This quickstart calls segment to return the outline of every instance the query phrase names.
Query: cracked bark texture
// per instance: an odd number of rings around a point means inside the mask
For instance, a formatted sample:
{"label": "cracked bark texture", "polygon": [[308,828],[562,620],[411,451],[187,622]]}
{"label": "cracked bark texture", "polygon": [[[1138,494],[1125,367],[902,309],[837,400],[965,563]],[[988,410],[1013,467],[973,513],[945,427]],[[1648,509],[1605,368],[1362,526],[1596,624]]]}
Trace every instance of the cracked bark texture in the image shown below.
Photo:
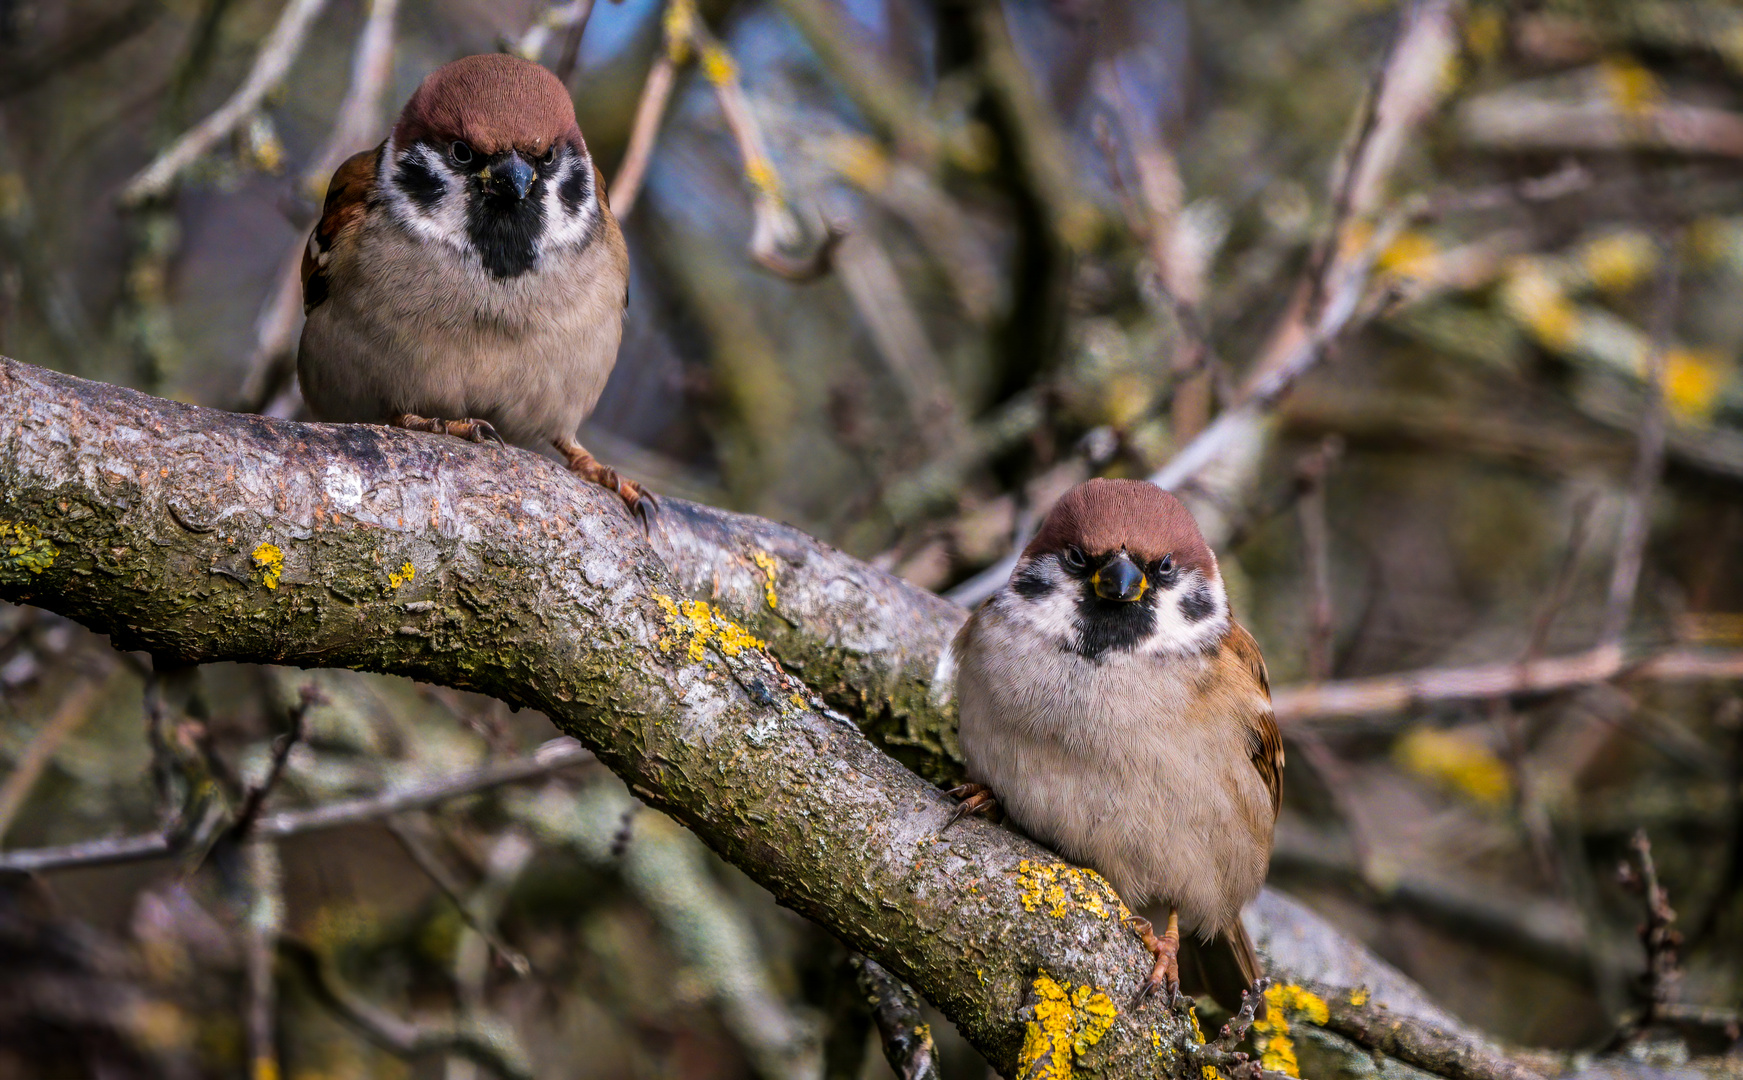
{"label": "cracked bark texture", "polygon": [[[616,500],[534,454],[373,427],[299,424],[201,409],[0,359],[0,598],[54,610],[166,663],[232,661],[349,668],[396,674],[488,694],[542,712],[592,749],[647,802],[673,816],[791,907],[889,968],[936,1004],[1004,1075],[1065,1075],[1075,1064],[1109,1077],[1183,1076],[1182,1025],[1156,1007],[1127,1008],[1148,965],[1109,887],[1008,830],[971,820],[942,833],[951,801],[820,705],[725,613],[744,610],[744,581],[763,606],[753,623],[839,704],[858,703],[926,773],[950,772],[944,710],[926,706],[939,646],[960,620],[881,575],[787,529],[675,503],[659,536],[670,553],[686,523],[692,549],[740,559],[743,580],[695,556],[676,580]],[[685,594],[718,571],[724,610]],[[818,588],[782,605],[781,568]]]}

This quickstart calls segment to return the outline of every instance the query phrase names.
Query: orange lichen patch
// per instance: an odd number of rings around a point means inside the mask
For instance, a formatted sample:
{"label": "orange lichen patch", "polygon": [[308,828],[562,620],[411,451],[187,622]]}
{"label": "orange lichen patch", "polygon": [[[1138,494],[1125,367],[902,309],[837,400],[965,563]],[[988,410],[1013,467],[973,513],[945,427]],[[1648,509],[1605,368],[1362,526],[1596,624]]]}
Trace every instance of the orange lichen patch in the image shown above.
{"label": "orange lichen patch", "polygon": [[1285,983],[1268,987],[1265,994],[1268,1010],[1267,1019],[1255,1021],[1252,1028],[1256,1048],[1260,1051],[1262,1068],[1294,1077],[1300,1077],[1299,1065],[1291,1036],[1291,1017],[1304,1018],[1315,1025],[1323,1026],[1329,1021],[1329,1010],[1325,1000],[1297,985]]}
{"label": "orange lichen patch", "polygon": [[1665,356],[1664,386],[1665,400],[1671,412],[1677,419],[1689,422],[1703,423],[1709,420],[1717,408],[1730,375],[1721,357],[1711,351],[1688,349],[1671,349]]}
{"label": "orange lichen patch", "polygon": [[1022,860],[1017,870],[1021,901],[1028,912],[1044,911],[1051,917],[1060,918],[1068,914],[1073,904],[1103,919],[1109,918],[1117,909],[1123,917],[1128,913],[1110,885],[1094,871],[1059,863],[1037,864],[1030,860]]}
{"label": "orange lichen patch", "polygon": [[1513,789],[1513,777],[1508,765],[1478,739],[1464,733],[1444,731],[1420,725],[1404,734],[1394,746],[1394,757],[1403,768],[1485,805],[1498,806],[1509,801]]}
{"label": "orange lichen patch", "polygon": [[704,661],[708,647],[712,647],[728,658],[736,657],[746,650],[763,648],[765,643],[717,611],[705,601],[676,601],[662,594],[654,595],[673,634],[673,638],[661,637],[656,644],[668,654],[675,645],[682,645],[693,662]]}
{"label": "orange lichen patch", "polygon": [[39,575],[52,566],[61,551],[43,535],[38,527],[20,522],[0,521],[0,549],[5,553],[0,559],[0,568],[11,570],[22,570]]}
{"label": "orange lichen patch", "polygon": [[777,565],[773,557],[760,549],[755,549],[752,553],[751,557],[756,566],[761,570],[765,580],[764,589],[765,597],[768,607],[772,610],[777,609],[777,595],[775,587],[776,583]]}
{"label": "orange lichen patch", "polygon": [[1026,1024],[1024,1042],[1020,1053],[1018,1080],[1071,1080],[1074,1060],[1088,1051],[1110,1029],[1119,1012],[1107,993],[1088,985],[1072,988],[1069,983],[1059,983],[1042,971],[1032,985],[1035,1000],[1031,1010],[1034,1016]]}
{"label": "orange lichen patch", "polygon": [[263,542],[254,549],[251,556],[254,564],[260,573],[262,583],[270,590],[276,590],[284,568],[284,555],[281,549],[269,542]]}

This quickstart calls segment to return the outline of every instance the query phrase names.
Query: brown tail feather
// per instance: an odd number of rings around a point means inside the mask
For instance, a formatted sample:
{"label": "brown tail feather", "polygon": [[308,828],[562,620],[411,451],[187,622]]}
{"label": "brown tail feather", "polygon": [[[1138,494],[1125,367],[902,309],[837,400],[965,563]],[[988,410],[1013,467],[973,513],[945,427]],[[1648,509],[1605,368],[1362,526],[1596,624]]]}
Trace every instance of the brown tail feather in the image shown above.
{"label": "brown tail feather", "polygon": [[[1192,934],[1183,934],[1179,958],[1182,991],[1190,995],[1208,994],[1221,1006],[1231,1012],[1239,1011],[1242,992],[1252,987],[1261,975],[1259,960],[1244,927],[1237,923],[1231,934],[1219,934],[1206,943]],[[1267,1014],[1262,1000],[1254,1014],[1261,1019]]]}

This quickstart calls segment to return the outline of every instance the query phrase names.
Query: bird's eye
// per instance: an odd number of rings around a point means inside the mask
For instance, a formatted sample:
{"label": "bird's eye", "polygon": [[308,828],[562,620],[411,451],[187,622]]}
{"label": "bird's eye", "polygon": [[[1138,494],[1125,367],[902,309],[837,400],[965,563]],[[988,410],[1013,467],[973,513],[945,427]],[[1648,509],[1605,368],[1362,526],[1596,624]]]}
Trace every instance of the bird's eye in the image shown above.
{"label": "bird's eye", "polygon": [[1068,567],[1079,570],[1084,569],[1087,565],[1087,560],[1083,551],[1075,545],[1069,545],[1063,553],[1063,560]]}
{"label": "bird's eye", "polygon": [[554,163],[557,151],[556,145],[553,143],[540,160],[544,164],[548,166]]}
{"label": "bird's eye", "polygon": [[1172,554],[1164,556],[1158,563],[1157,568],[1159,574],[1164,575],[1171,573],[1174,568],[1174,564]]}
{"label": "bird's eye", "polygon": [[469,164],[474,158],[472,149],[463,141],[454,141],[448,149],[452,160],[461,165]]}

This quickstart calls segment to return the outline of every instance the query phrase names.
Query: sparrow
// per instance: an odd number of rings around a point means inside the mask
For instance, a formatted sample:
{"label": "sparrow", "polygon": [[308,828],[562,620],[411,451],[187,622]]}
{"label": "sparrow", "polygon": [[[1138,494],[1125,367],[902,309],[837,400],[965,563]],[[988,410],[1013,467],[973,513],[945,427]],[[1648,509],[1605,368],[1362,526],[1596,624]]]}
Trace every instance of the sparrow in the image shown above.
{"label": "sparrow", "polygon": [[1096,479],[1072,488],[1053,507],[1001,589],[976,610],[954,640],[961,741],[971,782],[951,792],[964,799],[957,814],[998,809],[1027,835],[1106,878],[1129,908],[1166,923],[1159,936],[1152,921],[1135,915],[1129,922],[1155,959],[1138,999],[1164,988],[1171,1004],[1178,992],[1207,993],[1232,1012],[1261,974],[1258,959],[1240,920],[1241,909],[1259,893],[1267,872],[1280,800],[1284,755],[1262,656],[1252,636],[1232,619],[1217,562],[1188,510],[1172,495],[1145,481]]}
{"label": "sparrow", "polygon": [[573,473],[616,492],[632,512],[646,516],[658,505],[649,492],[596,460],[576,439],[579,425],[592,411],[616,362],[627,299],[629,256],[601,177],[584,142],[568,92],[555,75],[536,63],[506,54],[469,56],[435,69],[414,92],[382,145],[350,157],[336,171],[304,253],[302,269],[305,320],[297,368],[304,398],[317,420],[380,423],[468,439],[557,449]]}

